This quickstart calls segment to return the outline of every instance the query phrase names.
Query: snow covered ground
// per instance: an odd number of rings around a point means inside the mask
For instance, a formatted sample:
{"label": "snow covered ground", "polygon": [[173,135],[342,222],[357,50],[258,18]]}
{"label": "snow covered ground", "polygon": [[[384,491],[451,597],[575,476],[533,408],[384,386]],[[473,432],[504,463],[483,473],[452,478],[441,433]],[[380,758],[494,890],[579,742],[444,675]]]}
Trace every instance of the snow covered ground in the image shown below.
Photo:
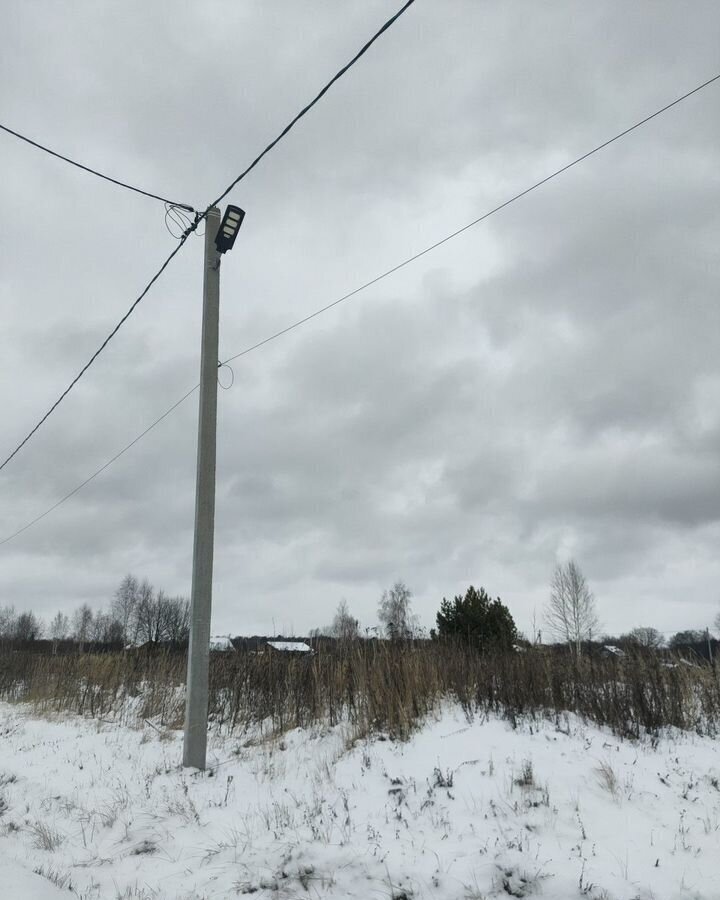
{"label": "snow covered ground", "polygon": [[468,723],[459,710],[449,707],[404,745],[378,738],[347,748],[348,735],[340,728],[289,733],[273,741],[237,736],[213,736],[211,759],[220,766],[204,774],[180,769],[181,735],[148,725],[138,731],[116,724],[77,719],[50,720],[34,717],[29,708],[0,704],[0,882],[10,900],[53,900],[73,894],[87,900],[253,897],[366,898],[425,898],[477,900],[494,897],[603,898],[607,900],[717,900],[720,896],[720,744],[712,739],[674,732],[658,742],[627,743],[572,717],[560,723],[519,723],[517,729],[496,718]]}

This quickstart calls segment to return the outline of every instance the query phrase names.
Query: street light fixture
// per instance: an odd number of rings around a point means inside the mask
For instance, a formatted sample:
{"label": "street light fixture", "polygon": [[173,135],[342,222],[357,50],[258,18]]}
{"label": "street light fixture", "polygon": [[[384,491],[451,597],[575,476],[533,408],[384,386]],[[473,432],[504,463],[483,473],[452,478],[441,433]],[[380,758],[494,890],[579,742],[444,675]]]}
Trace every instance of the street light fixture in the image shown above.
{"label": "street light fixture", "polygon": [[245,215],[245,212],[239,207],[232,205],[228,205],[224,216],[217,233],[215,240],[216,248],[221,255],[232,248]]}

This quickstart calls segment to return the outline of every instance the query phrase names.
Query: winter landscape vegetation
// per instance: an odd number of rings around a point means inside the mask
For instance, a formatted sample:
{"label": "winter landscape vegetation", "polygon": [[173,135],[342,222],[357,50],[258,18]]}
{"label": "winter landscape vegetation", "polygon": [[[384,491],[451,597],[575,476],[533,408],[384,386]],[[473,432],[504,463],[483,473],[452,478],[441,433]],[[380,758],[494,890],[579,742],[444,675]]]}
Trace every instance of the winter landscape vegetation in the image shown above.
{"label": "winter landscape vegetation", "polygon": [[720,900],[720,304],[720,139],[717,0],[583,3],[578,0],[344,0],[127,0],[123,3],[0,0],[0,889],[4,900],[533,900]]}
{"label": "winter landscape vegetation", "polygon": [[107,613],[80,607],[69,624],[57,615],[47,640],[38,621],[30,634],[26,618],[4,609],[0,673],[3,725],[0,741],[1,858],[17,882],[17,897],[148,898],[206,898],[235,895],[464,898],[544,896],[626,900],[715,897],[720,889],[716,851],[720,834],[720,679],[703,649],[713,652],[718,643],[687,631],[673,636],[668,646],[652,627],[594,640],[597,605],[577,562],[557,566],[542,620],[555,642],[519,634],[508,606],[479,588],[440,602],[431,634],[421,632],[407,585],[398,581],[380,597],[377,626],[364,632],[343,601],[330,625],[306,636],[236,637],[211,655],[209,765],[204,772],[180,764],[188,619],[188,601],[168,597],[131,575],[124,578]]}

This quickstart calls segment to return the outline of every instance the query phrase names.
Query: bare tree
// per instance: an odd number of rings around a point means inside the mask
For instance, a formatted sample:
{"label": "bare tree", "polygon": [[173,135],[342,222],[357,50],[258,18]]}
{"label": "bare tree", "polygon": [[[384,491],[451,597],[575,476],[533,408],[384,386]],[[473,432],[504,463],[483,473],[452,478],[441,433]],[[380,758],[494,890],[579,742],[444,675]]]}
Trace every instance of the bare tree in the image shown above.
{"label": "bare tree", "polygon": [[411,603],[412,593],[402,581],[397,581],[390,590],[383,593],[378,608],[378,617],[388,637],[393,640],[411,638],[418,629],[418,619],[411,611]]}
{"label": "bare tree", "polygon": [[664,637],[658,630],[652,627],[639,627],[632,630],[628,636],[631,641],[642,647],[652,649],[660,649],[664,644]]}
{"label": "bare tree", "polygon": [[111,606],[111,611],[115,619],[121,623],[123,632],[123,643],[133,643],[136,637],[133,627],[135,620],[135,611],[138,603],[140,587],[136,577],[128,573],[124,578],[116,591]]}
{"label": "bare tree", "polygon": [[532,644],[537,645],[542,644],[542,631],[538,628],[537,615],[537,611],[534,606],[532,616]]}
{"label": "bare tree", "polygon": [[156,643],[169,640],[169,634],[171,623],[174,617],[174,603],[173,599],[167,596],[163,590],[159,590],[156,600],[155,627],[154,642]]}
{"label": "bare tree", "polygon": [[59,642],[67,638],[70,628],[69,620],[67,615],[59,611],[51,621],[49,629],[49,635],[52,642],[52,653],[56,655]]}
{"label": "bare tree", "polygon": [[103,636],[107,626],[108,614],[101,611],[95,611],[89,625],[87,635],[88,641],[94,643],[103,643]]}
{"label": "bare tree", "polygon": [[125,647],[125,641],[124,630],[121,622],[111,615],[108,618],[106,627],[103,634],[103,641],[107,644],[121,647]]}
{"label": "bare tree", "polygon": [[18,641],[33,641],[41,637],[43,626],[41,622],[31,610],[20,614],[15,621],[14,636]]}
{"label": "bare tree", "polygon": [[359,621],[350,614],[347,601],[343,598],[338,605],[330,630],[332,636],[341,641],[348,641],[357,639],[359,636]]}
{"label": "bare tree", "polygon": [[84,604],[73,613],[73,635],[79,646],[79,651],[82,652],[85,644],[92,638],[92,630],[94,615],[92,610],[88,604]]}
{"label": "bare tree", "polygon": [[90,627],[90,639],[95,642],[108,645],[122,645],[124,642],[124,631],[123,624],[114,616],[112,612],[97,612],[95,615]]}
{"label": "bare tree", "polygon": [[570,559],[569,563],[556,565],[552,578],[550,599],[545,611],[545,621],[552,635],[558,640],[566,642],[575,649],[576,654],[580,657],[582,641],[591,639],[598,632],[599,625],[594,596],[588,586],[585,578],[576,562]]}
{"label": "bare tree", "polygon": [[15,628],[16,614],[14,606],[7,606],[3,607],[0,607],[0,638],[11,638],[14,636]]}
{"label": "bare tree", "polygon": [[144,581],[139,588],[139,599],[135,612],[135,627],[137,638],[142,643],[156,644],[167,641],[179,644],[185,643],[189,639],[190,605],[188,600],[180,597],[174,598],[168,597],[163,590],[159,590],[156,596],[148,582]]}
{"label": "bare tree", "polygon": [[153,643],[158,629],[157,624],[157,607],[154,589],[147,580],[143,580],[138,591],[138,598],[133,617],[135,638],[138,643]]}
{"label": "bare tree", "polygon": [[168,598],[166,602],[165,619],[166,636],[167,640],[176,645],[182,645],[187,643],[189,639],[190,621],[190,603],[188,599],[181,597]]}

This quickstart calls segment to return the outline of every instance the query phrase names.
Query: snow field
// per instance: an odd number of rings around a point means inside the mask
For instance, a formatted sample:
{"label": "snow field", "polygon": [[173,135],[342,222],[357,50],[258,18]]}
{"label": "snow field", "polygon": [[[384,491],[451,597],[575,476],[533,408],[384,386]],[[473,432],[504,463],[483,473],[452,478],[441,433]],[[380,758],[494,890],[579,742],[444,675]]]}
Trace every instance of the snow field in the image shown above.
{"label": "snow field", "polygon": [[208,773],[180,769],[181,734],[148,724],[141,730],[114,723],[72,718],[49,720],[34,717],[29,707],[0,704],[0,868],[13,900],[78,897],[88,900],[198,900],[252,895],[256,898],[304,897],[469,900],[498,897],[590,898],[594,900],[718,900],[720,896],[720,748],[714,740],[676,731],[655,740],[628,743],[571,716],[558,723],[519,721],[517,728],[493,716],[468,722],[456,707],[448,706],[404,744],[378,737],[351,745],[344,728],[297,730],[269,740],[259,735],[212,736]]}

